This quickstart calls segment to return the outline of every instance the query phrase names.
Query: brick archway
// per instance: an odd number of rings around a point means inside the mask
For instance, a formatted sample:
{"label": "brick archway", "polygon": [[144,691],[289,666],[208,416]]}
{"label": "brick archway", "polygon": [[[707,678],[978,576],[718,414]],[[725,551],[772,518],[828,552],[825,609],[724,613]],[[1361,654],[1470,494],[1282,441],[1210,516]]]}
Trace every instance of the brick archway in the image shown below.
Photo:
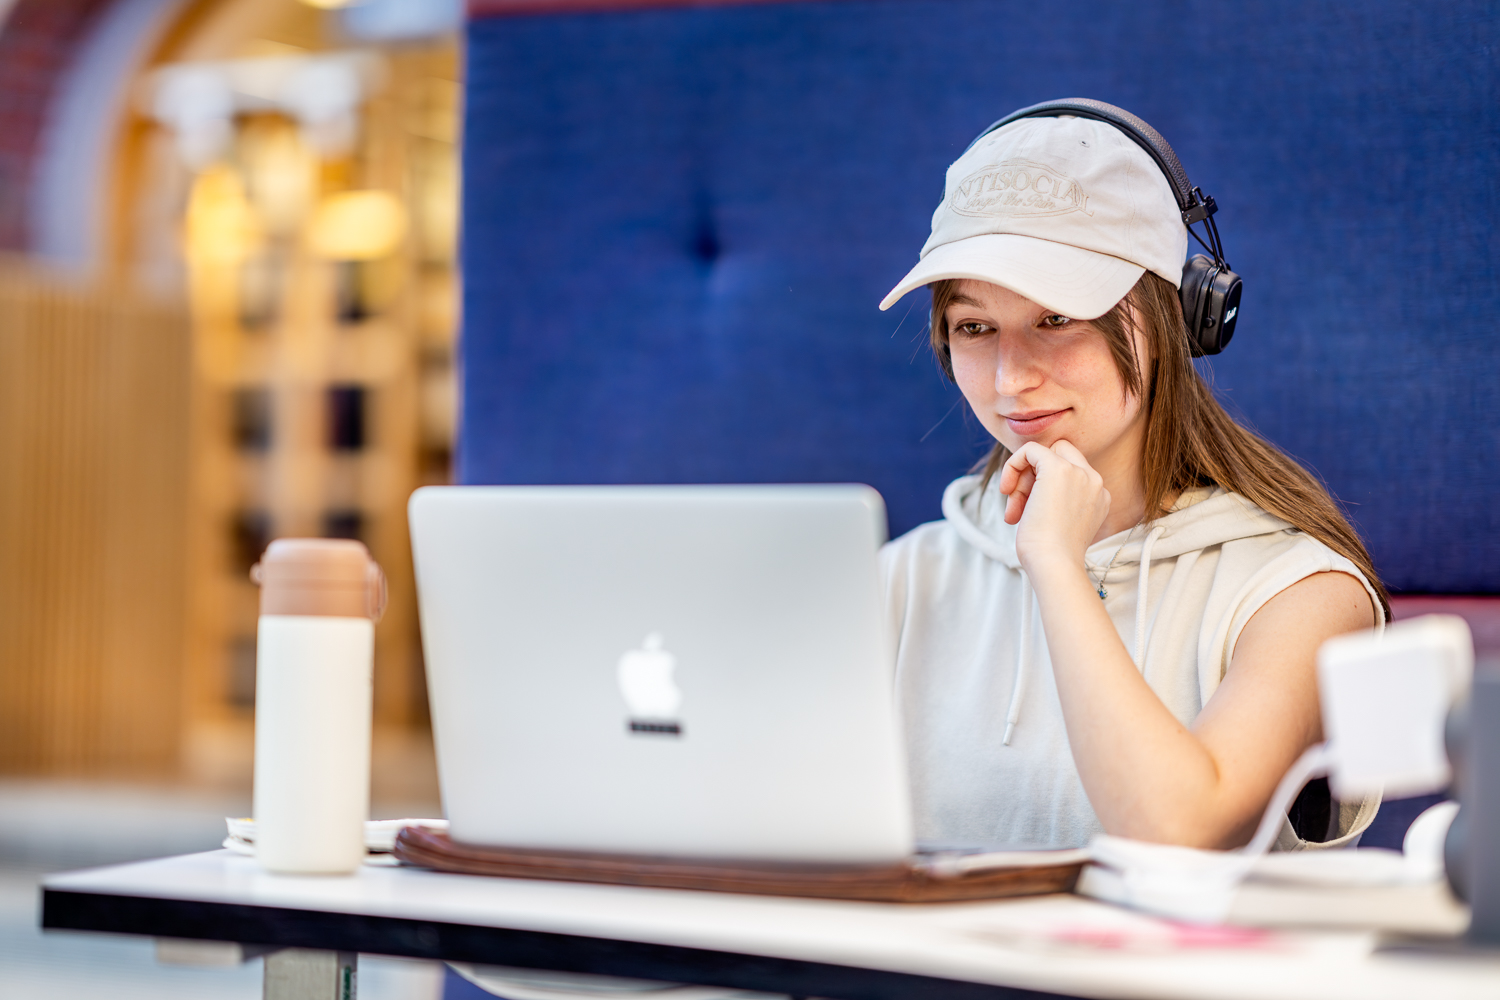
{"label": "brick archway", "polygon": [[53,98],[80,44],[110,0],[19,0],[0,28],[0,250],[22,251],[29,247],[28,205],[35,183],[35,167]]}

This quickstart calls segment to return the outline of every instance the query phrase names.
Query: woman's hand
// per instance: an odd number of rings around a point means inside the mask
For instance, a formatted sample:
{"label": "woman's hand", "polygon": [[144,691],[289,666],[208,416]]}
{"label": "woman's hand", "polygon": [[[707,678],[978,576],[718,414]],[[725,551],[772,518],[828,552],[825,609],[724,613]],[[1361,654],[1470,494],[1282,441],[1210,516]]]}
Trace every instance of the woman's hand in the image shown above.
{"label": "woman's hand", "polygon": [[1033,441],[1022,445],[1003,466],[999,483],[1000,492],[1008,495],[1004,518],[1008,524],[1020,524],[1017,533],[1017,555],[1029,573],[1040,563],[1056,560],[1081,567],[1085,552],[1109,513],[1111,499],[1102,479],[1076,447],[1062,439],[1049,448]]}

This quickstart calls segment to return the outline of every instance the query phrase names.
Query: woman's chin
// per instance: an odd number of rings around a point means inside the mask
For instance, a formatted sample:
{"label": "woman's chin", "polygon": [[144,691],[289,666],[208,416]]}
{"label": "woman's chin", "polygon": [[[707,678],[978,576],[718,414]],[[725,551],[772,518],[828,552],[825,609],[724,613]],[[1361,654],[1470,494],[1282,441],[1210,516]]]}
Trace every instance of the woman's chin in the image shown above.
{"label": "woman's chin", "polygon": [[994,435],[1000,444],[1013,453],[1028,443],[1036,443],[1049,448],[1066,437],[1060,428],[1052,427],[1046,428],[1035,434],[1018,434],[1007,426],[1002,426],[1000,433]]}

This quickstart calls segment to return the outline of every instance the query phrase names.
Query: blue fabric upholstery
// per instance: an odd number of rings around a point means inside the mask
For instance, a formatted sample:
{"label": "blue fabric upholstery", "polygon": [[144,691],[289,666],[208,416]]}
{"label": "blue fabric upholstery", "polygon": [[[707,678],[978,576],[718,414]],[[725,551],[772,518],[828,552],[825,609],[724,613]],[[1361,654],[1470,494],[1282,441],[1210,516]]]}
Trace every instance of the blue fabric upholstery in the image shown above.
{"label": "blue fabric upholstery", "polygon": [[443,1000],[492,1000],[494,995],[460,976],[450,968],[444,967]]}
{"label": "blue fabric upholstery", "polygon": [[837,1],[485,19],[470,24],[466,150],[464,400],[458,474],[464,483],[864,480],[887,496],[893,533],[938,516],[940,489],[988,444],[925,353],[925,293],[882,315],[875,304],[917,257],[947,165],[977,131],[1007,110],[1056,96],[1094,96],[1141,114],[1173,142],[1193,180],[1218,199],[1229,258],[1247,285],[1236,343],[1211,368],[1229,406],[1318,472],[1349,505],[1388,584],[1403,591],[1500,592],[1500,420],[1497,269],[1491,255],[1500,146],[1496,7],[1486,0],[1435,3],[1172,0],[1017,2],[1009,0],[841,0]]}

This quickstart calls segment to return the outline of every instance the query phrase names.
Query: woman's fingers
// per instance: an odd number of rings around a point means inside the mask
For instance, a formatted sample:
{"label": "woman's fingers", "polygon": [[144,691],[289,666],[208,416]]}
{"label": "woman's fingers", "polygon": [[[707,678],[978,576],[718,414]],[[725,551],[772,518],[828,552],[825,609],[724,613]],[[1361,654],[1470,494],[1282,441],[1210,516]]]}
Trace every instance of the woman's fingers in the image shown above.
{"label": "woman's fingers", "polygon": [[[1109,510],[1110,500],[1101,477],[1078,448],[1068,441],[1059,441],[1049,447],[1029,441],[1009,457],[1001,473],[1000,491],[1007,496],[1004,515],[1005,523],[1021,525],[1017,538],[1018,553],[1023,547],[1033,553],[1061,546],[1064,551],[1081,553]],[[1027,514],[1036,504],[1041,507]],[[1024,514],[1028,523],[1021,524]]]}
{"label": "woman's fingers", "polygon": [[1004,520],[1010,524],[1018,523],[1024,511],[1026,503],[1035,485],[1036,477],[1034,470],[1027,468],[1024,472],[1020,473],[1014,486],[1008,494]]}
{"label": "woman's fingers", "polygon": [[1075,466],[1091,471],[1095,471],[1080,450],[1070,442],[1064,439],[1057,442],[1051,448],[1052,452]]}
{"label": "woman's fingers", "polygon": [[1025,503],[1025,497],[1018,493],[1012,493],[1006,496],[1006,506],[1003,516],[1004,523],[1013,524],[1018,523],[1024,511]]}
{"label": "woman's fingers", "polygon": [[1010,456],[1000,470],[999,491],[1004,494],[1012,492],[1022,472],[1030,467],[1030,461],[1026,454],[1028,445],[1024,445]]}
{"label": "woman's fingers", "polygon": [[1007,492],[1006,486],[1015,482],[1018,476],[1029,470],[1034,470],[1052,454],[1049,449],[1035,442],[1028,442],[1010,456],[1003,467],[1001,475],[1001,491]]}
{"label": "woman's fingers", "polygon": [[1004,520],[1010,524],[1018,523],[1024,511],[1027,499],[1035,485],[1038,465],[1050,455],[1048,449],[1034,442],[1027,442],[1011,456],[1002,468],[999,489],[1007,498]]}

